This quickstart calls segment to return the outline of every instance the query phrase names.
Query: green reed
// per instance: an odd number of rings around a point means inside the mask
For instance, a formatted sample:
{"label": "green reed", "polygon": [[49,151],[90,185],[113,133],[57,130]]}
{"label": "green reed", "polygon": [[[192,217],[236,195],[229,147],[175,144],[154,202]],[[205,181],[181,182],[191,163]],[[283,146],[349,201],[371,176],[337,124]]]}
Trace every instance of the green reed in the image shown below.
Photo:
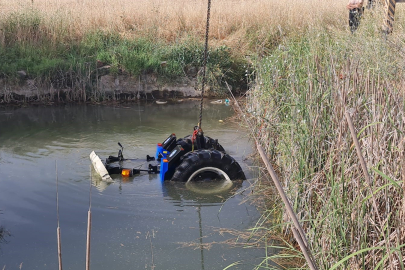
{"label": "green reed", "polygon": [[[393,35],[386,37],[380,32],[380,15],[367,13],[359,30],[353,35],[347,30],[324,26],[309,28],[299,37],[286,37],[275,50],[257,61],[257,75],[255,84],[249,92],[246,110],[255,126],[255,133],[276,167],[292,204],[302,223],[319,269],[391,269],[403,269],[405,230],[403,221],[404,213],[405,162],[404,157],[405,138],[404,134],[405,110],[405,53],[404,35],[401,31],[405,20],[398,20],[395,26],[397,30]],[[306,268],[305,263],[293,238],[285,213],[274,210],[277,226],[269,220],[266,227],[269,232],[283,235],[289,245],[284,245],[285,251],[273,256],[268,255],[265,260],[285,263],[294,260],[296,269]],[[372,178],[371,192],[365,181],[344,114],[347,110],[351,113],[366,162]],[[376,213],[372,206],[371,193],[375,196],[378,208]],[[269,203],[265,214],[280,205]],[[270,269],[262,265],[259,269]]]}

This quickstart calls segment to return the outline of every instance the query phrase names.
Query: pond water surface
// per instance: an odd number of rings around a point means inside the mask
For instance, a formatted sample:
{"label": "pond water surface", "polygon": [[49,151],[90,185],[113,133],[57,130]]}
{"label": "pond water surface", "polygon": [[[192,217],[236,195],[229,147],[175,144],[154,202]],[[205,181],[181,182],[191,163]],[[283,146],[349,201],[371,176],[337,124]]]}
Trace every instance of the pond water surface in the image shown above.
{"label": "pond water surface", "polygon": [[[253,226],[260,215],[253,205],[244,202],[248,191],[242,192],[249,184],[247,180],[229,190],[212,192],[206,187],[192,191],[183,184],[160,183],[157,175],[145,174],[129,178],[113,177],[115,181],[109,184],[100,180],[91,168],[89,154],[94,149],[101,158],[117,154],[119,141],[124,147],[124,156],[143,159],[148,155],[154,155],[156,143],[161,142],[174,131],[180,138],[192,133],[193,126],[197,124],[198,102],[188,101],[183,103],[159,105],[143,103],[117,106],[109,105],[78,105],[43,107],[32,107],[13,109],[0,107],[0,226],[10,233],[0,245],[0,269],[58,269],[56,232],[57,224],[56,199],[56,162],[59,185],[59,212],[61,232],[63,269],[85,269],[87,214],[89,207],[89,194],[91,189],[92,232],[91,239],[91,269],[174,269],[222,269],[237,261],[242,263],[230,269],[252,269],[264,255],[264,250],[231,246],[220,243],[236,236],[218,232],[220,228],[244,231]],[[221,144],[243,167],[248,178],[254,177],[244,161],[253,149],[244,130],[239,130],[238,125],[227,119],[234,114],[231,108],[224,105],[213,105],[208,102],[205,106],[202,125],[206,135],[218,139]]]}

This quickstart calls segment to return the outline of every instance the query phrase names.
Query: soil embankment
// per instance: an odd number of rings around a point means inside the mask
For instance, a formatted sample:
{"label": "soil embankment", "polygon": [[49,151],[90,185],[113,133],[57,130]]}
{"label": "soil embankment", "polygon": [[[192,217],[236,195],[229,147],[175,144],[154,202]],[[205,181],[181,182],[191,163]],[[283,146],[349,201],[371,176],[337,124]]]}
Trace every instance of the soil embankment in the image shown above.
{"label": "soil embankment", "polygon": [[[81,89],[77,88],[61,87],[57,88],[52,85],[43,85],[39,83],[34,79],[21,79],[16,83],[11,83],[4,80],[0,80],[0,89],[2,89],[0,96],[0,103],[4,103],[23,102],[27,103],[34,102],[64,102],[87,101],[123,100],[168,99],[195,97],[202,95],[198,89],[197,80],[192,78],[183,77],[171,82],[160,82],[156,74],[133,77],[129,75],[104,75],[99,77],[94,83],[90,89],[83,88]],[[208,87],[207,96],[211,95]]]}

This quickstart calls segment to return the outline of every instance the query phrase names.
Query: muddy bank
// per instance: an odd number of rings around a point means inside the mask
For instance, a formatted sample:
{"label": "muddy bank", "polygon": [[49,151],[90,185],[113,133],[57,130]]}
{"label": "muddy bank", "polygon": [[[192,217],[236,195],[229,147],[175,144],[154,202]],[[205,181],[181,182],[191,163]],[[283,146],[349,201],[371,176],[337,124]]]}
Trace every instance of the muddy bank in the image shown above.
{"label": "muddy bank", "polygon": [[[38,79],[21,78],[17,81],[8,81],[4,79],[0,79],[0,103],[6,104],[11,103],[54,102],[98,101],[119,100],[144,100],[199,97],[201,93],[196,78],[183,77],[171,82],[162,82],[156,74],[143,75],[134,77],[127,75],[117,75],[105,74],[90,84],[89,81],[83,80],[72,83],[70,87],[68,82],[61,85],[56,82],[43,83]],[[208,86],[204,94],[209,97],[215,97],[219,95],[214,93]]]}

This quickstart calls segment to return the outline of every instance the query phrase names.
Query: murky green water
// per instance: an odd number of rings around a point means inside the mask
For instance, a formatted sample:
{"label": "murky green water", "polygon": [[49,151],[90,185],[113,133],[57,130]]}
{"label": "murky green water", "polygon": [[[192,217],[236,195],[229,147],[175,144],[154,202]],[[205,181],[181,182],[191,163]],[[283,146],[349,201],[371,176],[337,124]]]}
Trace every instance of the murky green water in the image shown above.
{"label": "murky green water", "polygon": [[[130,179],[116,177],[114,183],[108,185],[95,177],[91,180],[89,153],[94,149],[102,158],[117,153],[119,140],[124,146],[124,156],[144,159],[147,154],[154,155],[156,142],[161,142],[173,132],[182,137],[190,134],[197,123],[198,101],[162,105],[150,104],[138,104],[116,107],[111,105],[97,106],[71,106],[10,109],[0,108],[0,223],[10,234],[0,246],[0,269],[57,269],[56,206],[55,161],[57,161],[59,180],[59,209],[64,269],[85,269],[87,213],[89,205],[89,190],[92,182],[92,209],[91,269],[174,269],[221,269],[236,261],[242,261],[241,265],[231,269],[251,269],[265,255],[262,250],[254,249],[232,248],[224,244],[205,245],[214,242],[221,242],[233,237],[218,232],[218,228],[243,230],[253,226],[259,215],[254,207],[242,202],[247,197],[240,191],[248,185],[248,181],[230,190],[210,194],[205,186],[201,189],[188,188],[183,184],[161,184],[157,175],[144,174]],[[251,153],[251,146],[244,131],[239,131],[238,126],[225,119],[233,115],[232,109],[223,105],[215,105],[207,103],[204,110],[203,127],[206,135],[218,139],[228,152],[246,169],[244,158]],[[253,174],[245,170],[248,178]],[[202,249],[202,244],[211,249]]]}

